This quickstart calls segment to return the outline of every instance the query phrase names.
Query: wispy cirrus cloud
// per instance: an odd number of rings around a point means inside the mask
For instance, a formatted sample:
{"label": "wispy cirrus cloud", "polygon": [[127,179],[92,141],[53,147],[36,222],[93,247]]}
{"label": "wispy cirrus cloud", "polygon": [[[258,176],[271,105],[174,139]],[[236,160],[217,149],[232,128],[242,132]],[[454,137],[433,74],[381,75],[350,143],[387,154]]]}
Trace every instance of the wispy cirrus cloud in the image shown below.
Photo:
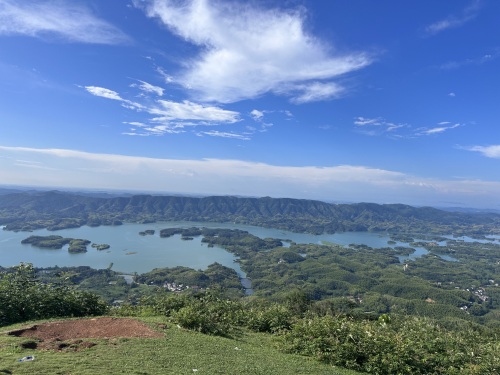
{"label": "wispy cirrus cloud", "polygon": [[159,116],[152,119],[154,121],[191,120],[226,123],[234,123],[239,121],[239,113],[234,111],[225,110],[219,107],[204,105],[185,100],[181,102],[177,102],[165,100],[157,100],[158,107],[149,107],[146,112]]}
{"label": "wispy cirrus cloud", "polygon": [[441,126],[429,128],[421,128],[417,130],[416,135],[431,135],[443,133],[449,130],[457,128],[463,125],[457,123],[452,125],[451,124],[450,122],[442,122],[437,125],[441,125]]}
{"label": "wispy cirrus cloud", "polygon": [[332,82],[322,83],[324,82],[312,82],[310,83],[294,85],[289,91],[297,91],[298,93],[296,96],[292,97],[291,101],[296,104],[301,104],[311,102],[322,101],[327,100],[341,96],[345,92],[345,88],[344,88],[337,84]]}
{"label": "wispy cirrus cloud", "polygon": [[251,138],[247,135],[228,132],[222,132],[215,130],[212,130],[208,131],[202,131],[197,134],[201,136],[205,135],[209,136],[227,138],[243,140],[250,140]]}
{"label": "wispy cirrus cloud", "polygon": [[443,31],[449,29],[460,27],[476,18],[482,6],[482,0],[473,0],[471,4],[466,7],[458,14],[454,14],[450,15],[443,19],[433,23],[425,27],[425,32],[429,35],[434,35]]}
{"label": "wispy cirrus cloud", "polygon": [[492,62],[497,59],[500,55],[500,51],[497,49],[490,53],[487,53],[479,57],[456,61],[449,61],[439,66],[440,69],[447,70],[457,69],[465,66],[476,65],[480,65]]}
{"label": "wispy cirrus cloud", "polygon": [[152,0],[140,1],[136,0],[135,5],[144,10],[149,17],[158,18],[176,35],[201,48],[199,55],[191,60],[183,63],[184,69],[176,78],[198,100],[205,102],[217,102],[226,103],[255,98],[267,93],[287,96],[297,104],[334,98],[341,94],[342,90],[340,84],[332,82],[345,74],[353,72],[372,63],[372,57],[366,52],[339,52],[325,42],[306,31],[304,11],[298,9],[294,10],[272,9],[259,7],[252,3],[222,1],[190,0],[182,2],[171,0]]}
{"label": "wispy cirrus cloud", "polygon": [[354,119],[354,123],[357,131],[363,134],[372,136],[385,134],[386,135],[394,136],[397,130],[403,128],[409,128],[410,125],[403,123],[397,123],[391,122],[381,117],[373,118],[368,118],[360,116]]}
{"label": "wispy cirrus cloud", "polygon": [[130,38],[120,30],[111,24],[97,17],[87,8],[73,2],[67,2],[40,0],[25,0],[21,1],[11,0],[0,0],[0,35],[22,35],[41,38],[49,40],[55,38],[62,40],[73,42],[99,44],[120,44],[129,42]]}
{"label": "wispy cirrus cloud", "polygon": [[[290,166],[229,159],[215,159],[181,160],[112,154],[90,153],[77,150],[0,146],[0,180],[15,184],[79,188],[122,189],[126,185],[128,190],[157,191],[159,185],[163,191],[180,192],[186,194],[225,195],[223,194],[303,198],[329,200],[368,201],[382,203],[399,203],[436,205],[444,201],[468,202],[473,207],[499,205],[500,182],[464,179],[437,179],[414,176],[401,172],[356,165],[310,166]],[[495,155],[500,155],[498,148]]]}
{"label": "wispy cirrus cloud", "polygon": [[482,154],[484,156],[490,158],[500,159],[500,145],[491,145],[489,146],[477,146],[461,147],[461,148],[469,151],[478,152]]}
{"label": "wispy cirrus cloud", "polygon": [[[447,120],[436,124],[440,126],[430,127],[420,127],[415,129],[412,125],[405,123],[396,123],[388,121],[385,119],[380,117],[374,118],[368,118],[359,116],[354,119],[354,123],[357,131],[363,134],[372,136],[383,135],[389,136],[395,138],[413,138],[421,136],[426,136],[440,134],[453,129],[463,126],[463,124],[457,123],[453,124]],[[400,131],[405,130],[404,133]]]}
{"label": "wispy cirrus cloud", "polygon": [[[152,135],[176,134],[183,132],[183,128],[189,127],[230,125],[240,121],[240,113],[235,111],[227,110],[217,106],[200,104],[186,100],[179,102],[161,99],[150,99],[147,94],[160,95],[159,87],[154,86],[143,81],[139,85],[132,84],[131,87],[136,88],[141,91],[142,95],[134,101],[124,98],[117,92],[113,90],[97,86],[85,86],[84,89],[91,94],[95,96],[117,101],[125,108],[150,115],[145,121],[131,121],[125,123],[134,126],[128,132],[124,132],[125,135],[139,135],[143,136]],[[232,138],[237,138],[235,134]],[[139,104],[138,100],[143,102]],[[244,138],[248,138],[247,134]]]}
{"label": "wispy cirrus cloud", "polygon": [[147,82],[139,80],[136,80],[140,83],[134,83],[129,86],[132,87],[137,88],[140,90],[147,94],[148,94],[152,93],[157,95],[158,96],[163,96],[164,92],[164,89],[158,86],[153,85]]}

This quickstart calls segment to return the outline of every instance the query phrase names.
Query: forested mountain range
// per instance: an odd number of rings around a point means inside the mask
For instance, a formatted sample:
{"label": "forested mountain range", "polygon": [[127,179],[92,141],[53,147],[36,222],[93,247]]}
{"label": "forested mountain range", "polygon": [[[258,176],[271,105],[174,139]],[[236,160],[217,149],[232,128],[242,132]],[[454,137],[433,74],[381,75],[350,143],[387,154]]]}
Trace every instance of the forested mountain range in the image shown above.
{"label": "forested mountain range", "polygon": [[417,232],[435,234],[477,235],[500,234],[500,215],[493,213],[475,213],[451,212],[428,207],[416,207],[400,204],[377,204],[371,203],[335,204],[312,200],[267,197],[259,198],[224,196],[197,197],[141,195],[103,198],[82,194],[57,191],[30,191],[0,195],[0,225],[4,225],[6,230],[31,230],[39,228],[47,228],[53,230],[71,227],[107,225],[118,225],[124,222],[149,222],[178,220],[195,221],[228,222],[265,226],[295,231],[316,233],[346,231],[376,231]]}

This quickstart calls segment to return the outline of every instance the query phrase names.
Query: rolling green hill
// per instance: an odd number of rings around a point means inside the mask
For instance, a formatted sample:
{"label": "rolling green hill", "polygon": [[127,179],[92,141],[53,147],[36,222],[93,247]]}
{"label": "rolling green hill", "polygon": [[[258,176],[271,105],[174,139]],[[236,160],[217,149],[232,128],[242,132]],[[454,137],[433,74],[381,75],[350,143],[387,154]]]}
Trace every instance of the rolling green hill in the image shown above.
{"label": "rolling green hill", "polygon": [[125,221],[134,222],[148,222],[177,220],[223,222],[231,222],[277,228],[301,232],[317,233],[343,231],[372,231],[415,232],[440,234],[475,235],[500,234],[500,215],[493,213],[476,213],[450,212],[428,207],[415,207],[399,204],[388,204],[382,205],[370,203],[344,204],[332,204],[319,201],[284,198],[246,198],[226,196],[194,197],[139,195],[123,197],[104,198],[66,192],[50,191],[48,192],[23,192],[0,195],[0,225],[5,225],[7,230],[31,230],[39,228],[47,228],[51,230],[88,225],[92,226],[105,225],[118,225]]}

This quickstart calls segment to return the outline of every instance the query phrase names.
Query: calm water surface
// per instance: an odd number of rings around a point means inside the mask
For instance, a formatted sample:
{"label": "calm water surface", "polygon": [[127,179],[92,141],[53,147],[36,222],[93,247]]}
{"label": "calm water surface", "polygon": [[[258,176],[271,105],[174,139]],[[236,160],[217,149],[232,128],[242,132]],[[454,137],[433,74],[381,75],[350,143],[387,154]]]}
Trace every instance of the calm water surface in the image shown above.
{"label": "calm water surface", "polygon": [[[286,246],[291,241],[298,243],[318,243],[329,242],[345,245],[353,243],[362,244],[375,248],[388,247],[389,236],[376,233],[364,232],[351,232],[317,235],[297,233],[282,230],[243,225],[212,223],[178,222],[161,222],[163,223],[143,224],[127,223],[120,226],[83,227],[53,231],[43,229],[30,232],[13,232],[0,230],[0,266],[14,266],[22,262],[31,262],[37,267],[64,266],[88,266],[98,269],[106,268],[113,262],[112,270],[129,273],[144,273],[156,268],[182,266],[198,269],[205,269],[209,265],[216,262],[235,269],[241,277],[245,277],[238,264],[235,256],[221,248],[209,247],[201,242],[201,236],[185,241],[178,235],[168,238],[159,238],[160,229],[172,227],[201,227],[239,229],[247,231],[261,238],[276,238],[284,240]],[[43,249],[21,244],[22,240],[31,235],[59,235],[65,237],[86,239],[98,244],[106,243],[111,246],[109,250],[98,251],[88,246],[88,253],[76,254],[68,253],[67,247],[60,250]],[[423,248],[417,248],[416,252],[407,257],[401,257],[400,260],[413,259],[428,252]],[[149,229],[155,229],[155,235],[141,236],[137,233]],[[402,242],[392,246],[409,246]]]}

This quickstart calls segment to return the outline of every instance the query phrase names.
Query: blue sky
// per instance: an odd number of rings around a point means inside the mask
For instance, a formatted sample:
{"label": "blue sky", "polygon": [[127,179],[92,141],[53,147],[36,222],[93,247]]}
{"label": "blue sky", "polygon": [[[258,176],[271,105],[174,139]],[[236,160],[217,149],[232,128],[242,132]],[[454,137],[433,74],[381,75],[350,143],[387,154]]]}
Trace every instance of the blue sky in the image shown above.
{"label": "blue sky", "polygon": [[0,0],[0,184],[65,188],[108,189],[194,194],[288,197],[343,202],[405,203],[415,205],[484,207],[500,209],[500,2],[492,0],[378,0],[275,0],[230,1],[226,0],[85,0]]}

